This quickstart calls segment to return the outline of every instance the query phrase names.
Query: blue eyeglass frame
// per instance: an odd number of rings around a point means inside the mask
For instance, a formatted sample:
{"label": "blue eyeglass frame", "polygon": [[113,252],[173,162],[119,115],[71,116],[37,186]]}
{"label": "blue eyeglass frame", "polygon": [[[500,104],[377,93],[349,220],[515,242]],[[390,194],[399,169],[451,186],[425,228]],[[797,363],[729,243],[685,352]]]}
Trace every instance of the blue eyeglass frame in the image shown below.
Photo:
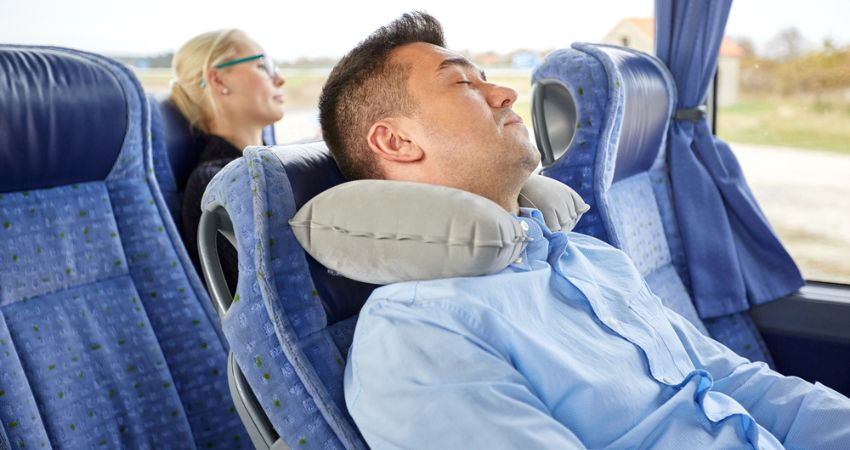
{"label": "blue eyeglass frame", "polygon": [[273,77],[277,73],[277,69],[274,66],[273,62],[269,59],[267,59],[265,54],[262,53],[258,54],[236,59],[215,65],[213,68],[219,69],[229,67],[238,64],[252,61],[260,59],[264,60],[263,61],[263,67],[266,72],[268,76]]}
{"label": "blue eyeglass frame", "polygon": [[218,69],[228,67],[242,63],[247,62],[253,61],[259,59],[264,59],[266,55],[262,53],[258,54],[236,59],[224,62],[213,66],[213,68]]}
{"label": "blue eyeglass frame", "polygon": [[[263,68],[268,76],[273,78],[278,72],[271,61],[267,59],[265,54],[261,53],[254,55],[248,56],[228,61],[212,66],[215,69],[220,69],[255,60],[262,59],[264,60]],[[200,88],[206,88],[206,80],[201,79]]]}

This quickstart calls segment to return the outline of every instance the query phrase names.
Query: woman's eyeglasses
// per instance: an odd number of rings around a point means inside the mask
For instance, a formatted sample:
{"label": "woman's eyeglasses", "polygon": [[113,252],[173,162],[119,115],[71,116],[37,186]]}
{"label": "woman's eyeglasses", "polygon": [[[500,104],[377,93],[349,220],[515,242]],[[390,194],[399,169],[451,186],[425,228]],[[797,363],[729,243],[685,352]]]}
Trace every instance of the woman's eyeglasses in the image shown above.
{"label": "woman's eyeglasses", "polygon": [[[266,74],[271,78],[274,78],[278,74],[277,69],[270,58],[266,58],[265,54],[258,54],[244,57],[217,64],[212,67],[215,69],[221,69],[239,64],[258,60],[262,63],[261,67]],[[201,88],[206,86],[205,80],[201,80]]]}

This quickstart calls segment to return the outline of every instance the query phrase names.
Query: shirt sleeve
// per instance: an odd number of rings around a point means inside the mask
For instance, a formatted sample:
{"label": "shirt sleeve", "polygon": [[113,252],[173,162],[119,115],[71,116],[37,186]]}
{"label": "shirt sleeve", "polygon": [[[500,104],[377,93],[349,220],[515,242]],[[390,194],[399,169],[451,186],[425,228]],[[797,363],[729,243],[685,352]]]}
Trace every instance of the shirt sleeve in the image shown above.
{"label": "shirt sleeve", "polygon": [[704,335],[685,319],[671,310],[665,308],[665,312],[689,354],[696,368],[708,371],[714,379],[713,390],[729,395],[748,410],[757,423],[768,430],[788,448],[850,448],[850,399],[819,383],[813,384],[799,378],[784,376],[774,371],[762,362],[752,362],[739,356],[718,342]]}
{"label": "shirt sleeve", "polygon": [[346,403],[351,414],[369,445],[374,448],[486,448],[490,449],[543,448],[585,448],[575,434],[555,420],[535,393],[531,384],[503,355],[460,318],[434,307],[411,305],[394,305],[390,302],[373,299],[361,314],[345,375]]}

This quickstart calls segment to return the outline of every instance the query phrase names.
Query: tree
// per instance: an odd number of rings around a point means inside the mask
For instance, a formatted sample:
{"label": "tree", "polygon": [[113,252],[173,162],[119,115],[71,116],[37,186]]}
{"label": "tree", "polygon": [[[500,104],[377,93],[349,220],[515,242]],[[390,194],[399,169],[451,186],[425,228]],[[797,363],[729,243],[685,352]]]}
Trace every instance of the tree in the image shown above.
{"label": "tree", "polygon": [[787,60],[792,59],[801,55],[807,44],[805,39],[797,28],[793,27],[789,27],[780,31],[775,37],[771,39],[768,45],[768,55],[781,60]]}

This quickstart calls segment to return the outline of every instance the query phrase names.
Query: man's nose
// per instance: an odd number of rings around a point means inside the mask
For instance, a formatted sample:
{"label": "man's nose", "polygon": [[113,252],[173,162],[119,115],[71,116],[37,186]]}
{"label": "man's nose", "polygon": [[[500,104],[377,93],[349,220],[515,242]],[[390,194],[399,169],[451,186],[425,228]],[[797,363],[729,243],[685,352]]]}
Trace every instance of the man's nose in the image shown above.
{"label": "man's nose", "polygon": [[516,91],[509,87],[497,85],[492,85],[492,87],[487,94],[487,100],[491,107],[498,108],[504,108],[511,107],[516,100],[518,95]]}
{"label": "man's nose", "polygon": [[278,72],[275,72],[273,77],[272,79],[275,86],[279,87],[284,85],[286,81],[285,80]]}

